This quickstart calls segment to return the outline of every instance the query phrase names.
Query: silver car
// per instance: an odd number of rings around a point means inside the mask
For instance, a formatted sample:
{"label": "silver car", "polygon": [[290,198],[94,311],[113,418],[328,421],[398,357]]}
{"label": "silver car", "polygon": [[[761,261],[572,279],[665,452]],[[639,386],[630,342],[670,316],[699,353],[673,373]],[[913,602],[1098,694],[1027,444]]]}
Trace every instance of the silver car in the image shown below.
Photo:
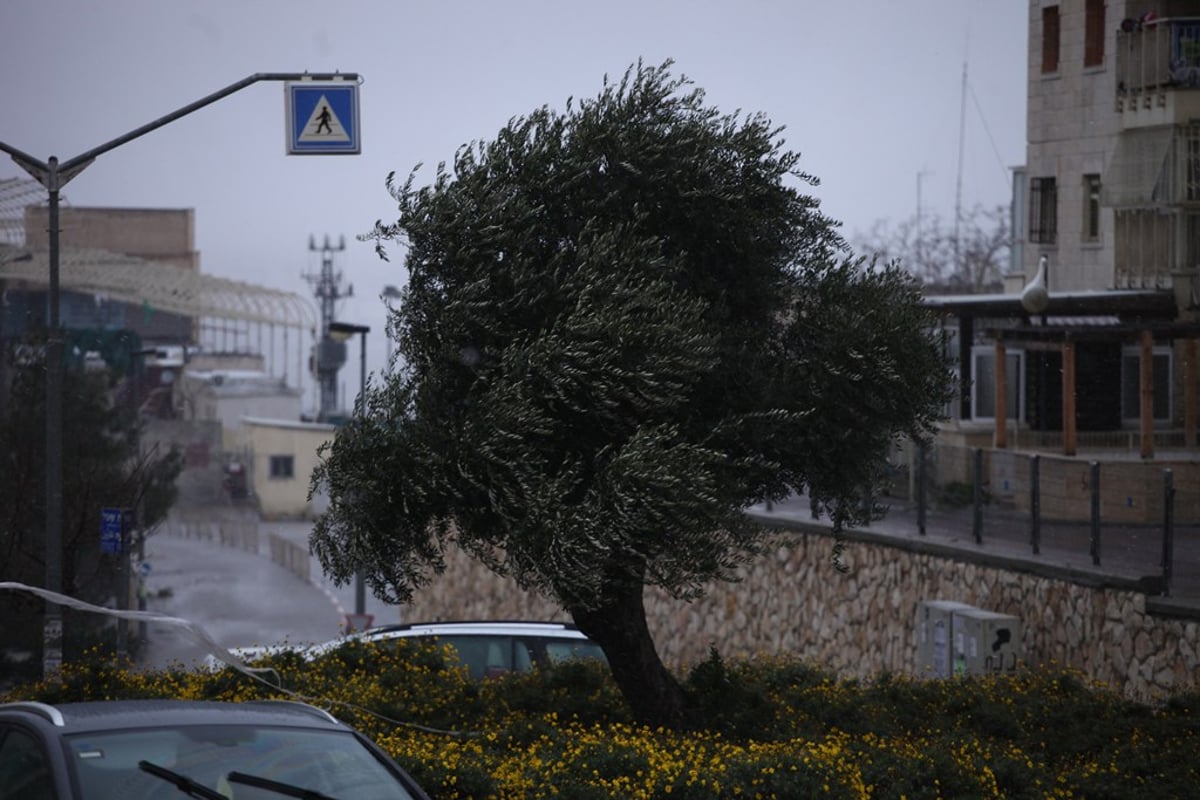
{"label": "silver car", "polygon": [[[495,621],[460,621],[398,624],[373,628],[316,645],[305,647],[283,645],[260,647],[236,648],[230,651],[244,661],[285,651],[299,651],[308,661],[327,654],[351,642],[381,643],[401,639],[424,638],[452,647],[472,678],[478,680],[513,672],[529,672],[537,665],[554,664],[576,659],[592,659],[607,663],[603,650],[572,625],[558,622]],[[211,669],[220,669],[224,664],[210,656],[205,665]]]}

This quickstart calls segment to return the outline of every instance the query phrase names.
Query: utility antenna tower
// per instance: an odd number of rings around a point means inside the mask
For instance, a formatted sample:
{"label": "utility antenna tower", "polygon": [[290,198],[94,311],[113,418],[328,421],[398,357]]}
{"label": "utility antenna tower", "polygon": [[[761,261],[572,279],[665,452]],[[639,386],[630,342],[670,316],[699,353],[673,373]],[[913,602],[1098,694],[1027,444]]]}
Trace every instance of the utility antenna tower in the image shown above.
{"label": "utility antenna tower", "polygon": [[314,295],[320,302],[320,338],[315,346],[310,363],[319,387],[319,421],[325,421],[335,412],[337,403],[337,375],[346,360],[346,343],[331,338],[329,334],[329,323],[334,320],[337,300],[353,296],[353,285],[348,285],[344,293],[341,288],[342,273],[333,269],[333,254],[345,250],[345,237],[340,237],[336,248],[332,246],[328,234],[324,239],[323,245],[318,247],[310,234],[309,251],[321,253],[321,270],[319,274],[307,273],[302,275],[314,289]]}

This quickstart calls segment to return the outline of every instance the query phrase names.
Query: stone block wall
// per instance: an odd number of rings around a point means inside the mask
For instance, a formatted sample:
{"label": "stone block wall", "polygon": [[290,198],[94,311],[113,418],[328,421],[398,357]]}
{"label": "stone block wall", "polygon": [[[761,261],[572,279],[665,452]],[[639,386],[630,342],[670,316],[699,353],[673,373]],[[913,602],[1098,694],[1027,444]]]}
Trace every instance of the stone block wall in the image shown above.
{"label": "stone block wall", "polygon": [[[1176,690],[1200,688],[1200,622],[1147,614],[1145,595],[1129,589],[1099,588],[866,541],[848,541],[842,558],[849,571],[841,574],[833,563],[834,541],[828,534],[812,531],[783,531],[764,556],[743,570],[740,583],[712,585],[704,598],[687,604],[649,590],[646,599],[649,626],[665,663],[682,668],[706,659],[711,645],[726,657],[766,654],[794,654],[848,677],[864,678],[883,671],[916,673],[916,607],[921,600],[955,600],[1020,618],[1022,664],[1071,666],[1137,700],[1150,701]],[[401,611],[404,620],[495,619],[569,619],[556,605],[522,591],[459,553],[448,554],[448,570]]]}

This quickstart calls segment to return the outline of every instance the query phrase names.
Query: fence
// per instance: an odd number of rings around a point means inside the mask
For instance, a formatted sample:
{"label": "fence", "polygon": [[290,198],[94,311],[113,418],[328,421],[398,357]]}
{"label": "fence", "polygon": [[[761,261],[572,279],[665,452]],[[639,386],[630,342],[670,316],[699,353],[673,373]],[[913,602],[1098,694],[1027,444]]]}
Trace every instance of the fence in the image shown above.
{"label": "fence", "polygon": [[1200,19],[1196,18],[1159,19],[1151,23],[1125,26],[1117,33],[1116,69],[1118,94],[1134,97],[1170,87],[1200,88]]}
{"label": "fence", "polygon": [[878,504],[892,524],[911,524],[921,536],[936,533],[972,537],[975,543],[995,542],[1028,550],[1030,556],[1086,565],[1144,578],[1148,593],[1200,599],[1200,460],[1142,461],[1124,458],[1086,459],[1001,449],[942,446],[927,451],[914,449],[895,470],[889,496],[880,498]]}

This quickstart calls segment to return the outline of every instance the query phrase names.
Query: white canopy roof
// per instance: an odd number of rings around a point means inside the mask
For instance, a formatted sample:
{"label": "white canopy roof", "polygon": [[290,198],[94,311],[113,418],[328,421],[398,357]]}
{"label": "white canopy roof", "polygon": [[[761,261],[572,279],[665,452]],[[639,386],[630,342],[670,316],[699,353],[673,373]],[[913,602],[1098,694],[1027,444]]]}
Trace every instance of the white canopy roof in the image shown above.
{"label": "white canopy roof", "polygon": [[[87,293],[187,316],[220,318],[312,329],[318,325],[315,308],[301,295],[208,275],[175,266],[102,250],[65,248],[59,252],[60,289]],[[47,251],[36,251],[0,244],[0,279],[20,281],[45,287],[49,282],[49,255]]]}

